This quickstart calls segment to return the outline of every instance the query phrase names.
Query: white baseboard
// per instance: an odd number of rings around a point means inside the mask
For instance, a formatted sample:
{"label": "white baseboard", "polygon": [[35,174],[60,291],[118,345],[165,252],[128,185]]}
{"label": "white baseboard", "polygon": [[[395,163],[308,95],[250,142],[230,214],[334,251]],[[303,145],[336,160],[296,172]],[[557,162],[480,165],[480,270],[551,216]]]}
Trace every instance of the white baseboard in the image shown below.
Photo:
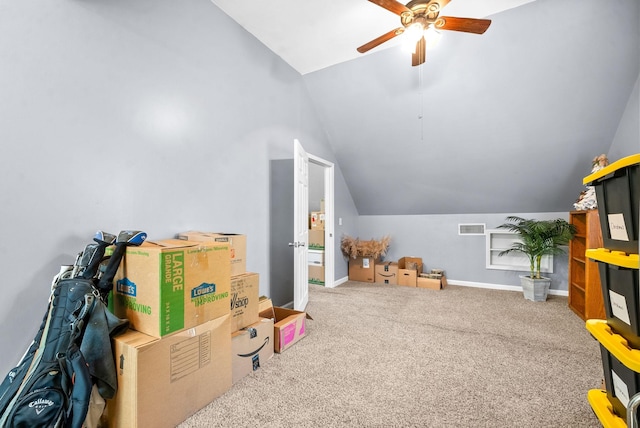
{"label": "white baseboard", "polygon": [[[515,291],[522,292],[522,286],[517,286],[498,284],[477,282],[454,280],[447,278],[447,283],[453,285],[478,288],[493,289],[507,291]],[[556,295],[561,296],[568,297],[568,290],[562,290],[550,289],[549,292],[550,295]],[[336,280],[331,288],[336,287],[348,281],[348,276]]]}
{"label": "white baseboard", "polygon": [[344,277],[334,281],[332,286],[328,288],[334,288],[348,281],[348,276],[346,276]]}
{"label": "white baseboard", "polygon": [[[522,286],[516,286],[497,284],[454,280],[447,278],[447,283],[453,285],[480,288],[501,290],[508,291],[522,291]],[[548,294],[568,297],[568,290],[560,290],[550,289]]]}

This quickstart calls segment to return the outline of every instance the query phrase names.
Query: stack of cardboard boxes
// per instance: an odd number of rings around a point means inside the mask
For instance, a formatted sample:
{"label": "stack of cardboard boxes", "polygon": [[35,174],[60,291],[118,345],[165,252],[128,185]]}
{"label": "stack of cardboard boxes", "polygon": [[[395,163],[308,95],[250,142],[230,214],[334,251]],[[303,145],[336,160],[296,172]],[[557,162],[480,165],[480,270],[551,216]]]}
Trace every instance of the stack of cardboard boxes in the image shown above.
{"label": "stack of cardboard boxes", "polygon": [[286,343],[290,345],[305,335],[304,312],[279,313],[280,308],[272,308],[259,317],[259,274],[246,272],[246,235],[186,232],[178,235],[179,239],[149,240],[139,247],[129,247],[114,281],[112,309],[117,316],[129,319],[131,329],[114,339],[114,355],[117,367],[118,392],[114,398],[108,401],[105,416],[110,427],[134,427],[139,426],[174,427],[224,393],[236,382],[268,361],[278,349],[275,344],[282,342],[274,337],[274,333],[281,334],[274,324],[292,315],[294,327],[287,330],[295,337]]}
{"label": "stack of cardboard boxes", "polygon": [[349,279],[356,281],[397,285],[422,288],[435,289],[444,289],[447,285],[446,278],[442,269],[432,269],[429,273],[423,272],[424,267],[422,258],[418,257],[407,257],[400,258],[397,262],[389,261],[383,261],[368,257],[358,257],[355,259],[349,259]]}
{"label": "stack of cardboard boxes", "polygon": [[325,286],[325,269],[324,265],[325,241],[325,214],[323,208],[322,211],[315,212],[311,212],[309,218],[308,245],[308,283]]}

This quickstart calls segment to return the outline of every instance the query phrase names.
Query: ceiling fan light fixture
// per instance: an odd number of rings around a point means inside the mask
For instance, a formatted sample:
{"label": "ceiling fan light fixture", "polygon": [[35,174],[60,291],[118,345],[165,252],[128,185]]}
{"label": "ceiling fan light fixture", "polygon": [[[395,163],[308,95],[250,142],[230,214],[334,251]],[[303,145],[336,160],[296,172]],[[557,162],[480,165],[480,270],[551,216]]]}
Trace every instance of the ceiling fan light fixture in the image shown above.
{"label": "ceiling fan light fixture", "polygon": [[426,48],[431,49],[437,46],[442,36],[441,32],[435,29],[434,25],[430,25],[424,32],[424,35],[426,43]]}
{"label": "ceiling fan light fixture", "polygon": [[409,43],[414,44],[423,37],[424,33],[424,28],[422,23],[417,22],[408,26],[404,32],[405,36],[405,40]]}

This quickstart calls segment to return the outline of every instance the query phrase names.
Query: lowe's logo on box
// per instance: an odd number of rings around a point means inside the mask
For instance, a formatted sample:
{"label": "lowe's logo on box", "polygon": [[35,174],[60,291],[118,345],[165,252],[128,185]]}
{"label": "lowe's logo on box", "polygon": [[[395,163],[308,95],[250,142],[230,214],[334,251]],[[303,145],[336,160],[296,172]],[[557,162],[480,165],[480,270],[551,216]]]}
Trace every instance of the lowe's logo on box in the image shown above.
{"label": "lowe's logo on box", "polygon": [[137,288],[136,284],[131,281],[125,277],[125,278],[118,280],[116,284],[116,292],[125,295],[136,297],[137,293]]}
{"label": "lowe's logo on box", "polygon": [[215,293],[216,289],[216,285],[212,283],[203,283],[197,287],[193,288],[191,291],[191,298],[193,299],[204,296],[208,294],[210,294]]}

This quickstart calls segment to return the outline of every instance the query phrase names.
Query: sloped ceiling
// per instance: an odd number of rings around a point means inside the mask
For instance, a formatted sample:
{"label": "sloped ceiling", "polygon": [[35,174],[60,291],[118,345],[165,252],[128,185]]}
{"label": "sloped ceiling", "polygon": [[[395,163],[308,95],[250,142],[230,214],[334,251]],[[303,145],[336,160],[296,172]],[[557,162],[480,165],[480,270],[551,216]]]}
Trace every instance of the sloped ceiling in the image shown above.
{"label": "sloped ceiling", "polygon": [[[300,73],[304,74],[363,56],[356,51],[357,47],[387,32],[400,26],[400,17],[377,5],[366,0],[273,0],[258,2],[251,0],[213,0],[211,1]],[[534,0],[453,0],[443,10],[442,15],[478,18],[482,18],[492,14],[528,3]],[[400,44],[400,38],[396,38],[372,50],[375,52]]]}
{"label": "sloped ceiling", "polygon": [[[398,45],[302,75],[358,210],[361,215],[396,214],[496,213],[569,211],[583,188],[582,178],[589,174],[592,157],[608,151],[640,70],[639,6],[637,0],[619,0],[604,4],[595,0],[538,0],[491,15],[492,26],[481,36],[446,31],[438,47],[428,52],[425,65],[411,68],[409,56]],[[393,23],[354,43],[354,47],[394,27]],[[370,28],[372,23],[359,20],[352,25]],[[375,5],[362,0],[369,7]]]}

